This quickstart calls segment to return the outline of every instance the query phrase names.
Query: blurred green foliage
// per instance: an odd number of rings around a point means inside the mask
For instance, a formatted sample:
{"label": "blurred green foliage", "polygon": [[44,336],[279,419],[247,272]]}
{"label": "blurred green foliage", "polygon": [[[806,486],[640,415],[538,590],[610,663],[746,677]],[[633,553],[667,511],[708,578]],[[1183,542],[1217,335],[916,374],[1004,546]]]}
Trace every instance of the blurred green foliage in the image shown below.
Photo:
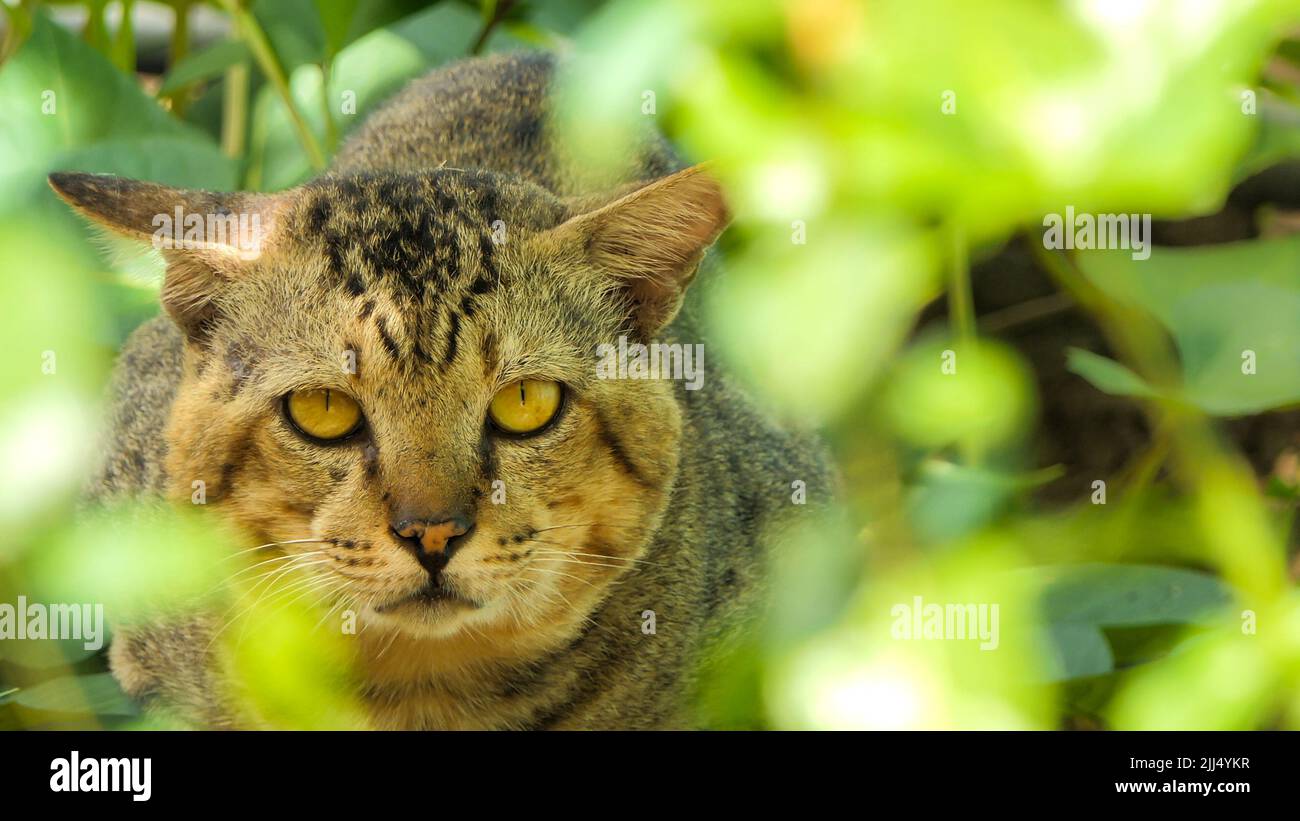
{"label": "blurred green foliage", "polygon": [[[1035,245],[1042,215],[1066,210],[1184,217],[1218,210],[1236,180],[1300,154],[1300,4],[1283,0],[1215,0],[1198,4],[997,0],[757,0],[513,3],[231,0],[213,5],[231,19],[231,35],[196,49],[179,36],[162,76],[136,77],[130,26],[109,32],[97,2],[81,37],[56,25],[31,2],[10,6],[0,86],[0,299],[23,308],[0,328],[5,424],[0,425],[0,602],[26,595],[107,602],[116,612],[221,595],[231,537],[177,513],[149,510],[73,521],[68,514],[94,442],[99,392],[116,346],[154,306],[157,259],[106,261],[44,184],[52,169],[110,172],[191,188],[276,190],[306,180],[375,105],[410,77],[471,52],[542,46],[569,50],[558,113],[577,155],[596,168],[650,119],[693,158],[711,158],[733,197],[737,221],[725,239],[726,274],[703,287],[713,331],[727,363],[777,412],[825,430],[843,471],[843,493],[820,525],[792,534],[775,559],[772,608],[762,624],[710,662],[699,697],[708,726],[798,728],[1252,728],[1300,725],[1300,607],[1286,563],[1297,494],[1291,480],[1260,481],[1221,432],[1219,418],[1268,413],[1300,403],[1300,254],[1294,237],[1185,249],[1158,248],[1147,261],[1123,251],[1039,252],[1039,261],[1106,334],[1110,351],[1059,351],[1097,390],[1127,397],[1153,421],[1150,448],[1104,497],[1045,508],[1034,493],[1062,470],[1034,461],[1040,397],[1024,351],[979,335],[969,302],[968,261],[1023,231]],[[346,647],[297,640],[318,616],[304,602],[256,596],[220,601],[237,614],[224,640],[257,717],[277,727],[353,726],[361,719],[346,693]],[[22,652],[0,643],[0,726],[142,725],[105,673],[102,656],[56,642]],[[900,639],[895,608],[918,602],[998,605],[998,644]],[[923,308],[947,293],[950,325],[916,332]],[[250,618],[259,625],[259,642],[239,639]],[[1257,372],[1242,372],[1242,351],[1255,352]],[[159,562],[161,540],[177,548]]]}

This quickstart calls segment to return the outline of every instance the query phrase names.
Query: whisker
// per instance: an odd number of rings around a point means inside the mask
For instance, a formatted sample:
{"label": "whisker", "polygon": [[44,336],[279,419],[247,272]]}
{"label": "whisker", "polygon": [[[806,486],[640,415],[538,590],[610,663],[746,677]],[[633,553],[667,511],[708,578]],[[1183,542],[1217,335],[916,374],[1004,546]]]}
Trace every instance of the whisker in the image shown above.
{"label": "whisker", "polygon": [[[600,567],[624,570],[634,569],[630,566],[625,564],[613,564],[573,558],[568,554],[562,551],[540,551],[535,551],[537,555],[541,556],[543,560],[552,562],[567,563],[584,566]],[[558,558],[562,556],[566,558]]]}
{"label": "whisker", "polygon": [[[306,579],[297,580],[284,589],[278,592],[267,602],[268,606],[294,591],[302,591],[290,600],[281,603],[272,610],[268,611],[266,615],[270,617],[280,612],[287,607],[307,595],[325,588],[337,589],[346,583],[337,577],[325,576],[310,576]],[[245,621],[238,643],[242,643],[246,634],[250,622]]]}
{"label": "whisker", "polygon": [[298,569],[304,569],[311,566],[330,563],[332,560],[327,557],[308,561],[291,561],[278,568],[274,568],[264,574],[256,584],[241,596],[241,601],[252,595],[265,585],[265,588],[254,602],[254,606],[273,588],[276,581]]}
{"label": "whisker", "polygon": [[530,565],[528,569],[573,579],[589,586],[595,589],[600,590],[597,586],[591,582],[580,577],[570,574],[538,567]]}
{"label": "whisker", "polygon": [[340,596],[333,606],[331,606],[313,628],[313,632],[319,629],[325,622],[340,606],[355,602],[355,598],[350,594],[346,593]]}
{"label": "whisker", "polygon": [[[239,596],[223,615],[223,625],[212,637],[208,644],[206,649],[210,649],[219,637],[232,625],[243,618],[257,606],[265,595],[275,586],[275,582],[280,578],[298,568],[304,568],[311,565],[328,563],[330,559],[320,559],[308,562],[291,561],[280,567],[267,571],[253,587]],[[232,618],[228,615],[259,588],[267,584],[269,579],[270,584],[262,592],[253,603],[244,608],[239,614]],[[293,557],[295,561],[310,558],[311,554],[301,554]]]}
{"label": "whisker", "polygon": [[526,539],[525,542],[533,542],[550,545],[555,547],[566,548],[564,552],[579,556],[587,556],[605,560],[644,564],[649,565],[660,565],[663,563],[653,562],[648,560],[591,553],[574,550],[571,545],[542,539]]}
{"label": "whisker", "polygon": [[392,646],[396,641],[399,634],[399,630],[395,629],[392,632],[392,637],[376,657],[376,661],[382,658],[383,656]]}
{"label": "whisker", "polygon": [[279,605],[271,614],[278,613],[298,601],[309,595],[321,593],[319,598],[323,598],[343,588],[347,582],[336,577],[326,577],[317,580],[317,584],[307,586],[291,599]]}
{"label": "whisker", "polygon": [[606,527],[618,529],[636,529],[635,527],[626,525],[620,525],[597,522],[589,523],[567,524],[549,526],[531,531],[537,533],[560,529],[587,527]]}
{"label": "whisker", "polygon": [[247,553],[278,546],[298,544],[321,543],[332,544],[332,540],[322,539],[297,539],[285,541],[269,543],[239,550],[223,558],[222,561],[227,561]]}
{"label": "whisker", "polygon": [[303,556],[323,555],[323,551],[310,551],[305,553],[283,556],[279,556],[264,560],[244,568],[229,576],[212,589],[214,590],[223,585],[228,585],[234,582],[241,576],[257,568],[270,563],[290,561]]}
{"label": "whisker", "polygon": [[[578,610],[575,606],[561,590],[555,588],[550,591],[558,595],[563,602],[571,610]],[[592,625],[596,624],[594,618],[589,614],[582,616],[581,620],[583,624]],[[530,566],[526,566],[521,570],[526,571],[531,569],[556,575],[565,575]],[[529,581],[540,584],[539,580],[530,579]],[[524,580],[521,575],[520,580]]]}

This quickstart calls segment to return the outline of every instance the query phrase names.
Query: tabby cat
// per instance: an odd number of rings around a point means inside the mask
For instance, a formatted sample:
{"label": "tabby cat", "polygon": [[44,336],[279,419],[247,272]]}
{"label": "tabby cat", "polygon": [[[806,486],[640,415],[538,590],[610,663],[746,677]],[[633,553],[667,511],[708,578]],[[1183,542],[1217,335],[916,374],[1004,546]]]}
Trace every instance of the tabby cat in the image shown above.
{"label": "tabby cat", "polygon": [[[684,168],[658,136],[640,140],[614,178],[598,179],[562,150],[549,112],[555,61],[542,53],[462,61],[415,81],[355,131],[324,176],[280,193],[209,193],[81,172],[51,175],[53,189],[88,218],[120,234],[154,242],[161,214],[239,215],[254,234],[235,239],[205,224],[164,250],[163,315],[138,329],[125,347],[112,385],[113,409],[106,457],[92,485],[95,503],[160,495],[188,506],[196,480],[206,484],[208,515],[222,516],[271,552],[312,557],[302,571],[338,579],[366,627],[356,635],[362,700],[377,728],[651,728],[693,726],[688,700],[701,655],[748,611],[762,583],[772,529],[801,514],[791,489],[802,481],[810,501],[826,499],[829,475],[818,444],[768,422],[713,366],[697,391],[674,379],[600,379],[595,353],[602,344],[701,342],[686,290],[729,217],[720,187],[701,167]],[[130,695],[199,727],[260,726],[233,699],[212,645],[213,617],[119,630],[110,655],[114,673]]]}

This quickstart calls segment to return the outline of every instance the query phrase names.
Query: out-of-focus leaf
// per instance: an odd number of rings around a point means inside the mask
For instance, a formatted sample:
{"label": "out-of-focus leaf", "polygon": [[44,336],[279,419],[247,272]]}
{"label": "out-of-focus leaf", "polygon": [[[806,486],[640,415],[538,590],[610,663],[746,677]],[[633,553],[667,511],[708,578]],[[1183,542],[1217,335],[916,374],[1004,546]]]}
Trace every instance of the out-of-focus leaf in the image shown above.
{"label": "out-of-focus leaf", "polygon": [[[396,90],[404,81],[433,66],[464,55],[478,32],[479,22],[475,12],[453,3],[444,3],[370,33],[340,51],[332,63],[328,89],[329,107],[343,134],[361,122],[374,105]],[[313,171],[298,142],[285,107],[272,88],[264,87],[255,100],[252,144],[250,148],[263,172],[259,187],[264,190],[278,190],[304,181]],[[290,75],[291,94],[312,130],[323,140],[324,132],[321,71],[315,65],[304,65]]]}
{"label": "out-of-focus leaf", "polygon": [[1156,392],[1139,376],[1123,365],[1108,358],[1077,348],[1070,348],[1067,355],[1067,368],[1088,380],[1092,385],[1109,394],[1150,398],[1156,396]]}
{"label": "out-of-focus leaf", "polygon": [[130,74],[136,70],[136,37],[133,20],[135,0],[121,0],[120,5],[121,14],[118,26],[113,35],[109,50],[109,55],[116,67],[122,71]]}
{"label": "out-of-focus leaf", "polygon": [[1110,646],[1105,636],[1097,626],[1085,623],[1053,622],[1046,626],[1048,672],[1044,678],[1048,681],[1059,681],[1106,674],[1113,670],[1113,660]]}
{"label": "out-of-focus leaf", "polygon": [[[697,154],[749,165],[801,131],[810,145],[828,141],[836,159],[832,196],[924,220],[938,215],[966,227],[974,240],[1000,237],[1024,221],[1072,205],[1080,211],[1105,211],[1108,203],[1169,216],[1211,210],[1226,194],[1235,164],[1251,140],[1258,119],[1243,112],[1240,95],[1255,79],[1259,63],[1295,11],[1283,0],[1217,0],[1189,16],[1175,4],[1028,4],[1007,0],[967,4],[928,0],[905,3],[782,4],[774,2],[615,3],[591,20],[578,39],[597,60],[572,74],[593,159],[637,118],[641,90],[657,90],[680,128],[683,143]],[[796,80],[770,67],[773,52],[792,63]]]}
{"label": "out-of-focus leaf", "polygon": [[[139,89],[132,79],[115,70],[103,56],[39,15],[31,37],[19,52],[0,69],[0,108],[7,112],[0,120],[0,216],[20,211],[69,226],[81,221],[47,189],[46,174],[56,170],[113,173],[169,184],[215,189],[232,188],[236,178],[234,161],[222,155],[208,135],[173,118]],[[87,260],[99,258],[88,242],[73,247]]]}
{"label": "out-of-focus leaf", "polygon": [[[6,640],[0,642],[0,659],[26,668],[44,668],[75,664],[96,655],[109,645],[111,637],[105,623],[98,638],[101,646],[95,647],[90,635],[83,630],[83,638],[61,639],[53,636],[43,640],[39,639],[22,641]],[[44,605],[49,603],[39,602]]]}
{"label": "out-of-focus leaf", "polygon": [[[279,729],[355,729],[365,726],[365,711],[358,699],[352,666],[356,647],[355,638],[322,626],[321,619],[329,614],[300,597],[288,601],[272,596],[270,602],[258,598],[239,615],[239,623],[222,637],[231,661],[231,668],[243,704],[261,722]],[[246,630],[256,634],[241,638]]]}
{"label": "out-of-focus leaf", "polygon": [[915,344],[899,362],[885,396],[884,410],[893,428],[908,442],[924,448],[940,448],[955,445],[979,454],[1022,438],[1030,428],[1037,408],[1028,369],[1015,351],[990,339],[966,345],[930,339]]}
{"label": "out-of-focus leaf", "polygon": [[[792,729],[917,729],[1042,728],[1050,721],[1051,687],[1042,684],[1041,642],[1033,620],[1034,587],[1026,576],[1010,572],[1021,560],[1000,537],[983,537],[967,544],[970,550],[949,552],[868,586],[838,624],[781,653],[769,666],[765,695],[773,726]],[[963,624],[964,635],[918,635],[908,626],[927,619],[926,610],[937,606],[941,614],[951,604],[964,613],[981,613],[978,625]]]}
{"label": "out-of-focus leaf", "polygon": [[[1183,397],[1211,414],[1234,415],[1264,411],[1300,401],[1300,291],[1300,235],[1285,238],[1189,248],[1160,248],[1146,260],[1135,260],[1125,251],[1091,252],[1079,256],[1082,269],[1095,284],[1116,299],[1140,307],[1155,316],[1169,329],[1178,347],[1184,374]],[[1100,373],[1095,363],[1091,363],[1092,375]]]}
{"label": "out-of-focus leaf", "polygon": [[326,32],[313,0],[258,0],[252,4],[252,11],[270,43],[278,61],[285,72],[290,73],[300,66],[318,63],[325,57]]}
{"label": "out-of-focus leaf", "polygon": [[1137,668],[1106,711],[1117,730],[1239,730],[1259,728],[1271,709],[1279,681],[1279,666],[1259,638],[1225,631],[1149,665]]}
{"label": "out-of-focus leaf", "polygon": [[1231,591],[1219,579],[1205,573],[1177,568],[1134,565],[1081,564],[1036,569],[1028,572],[1037,577],[1042,585],[1042,607],[1045,620],[1055,623],[1072,623],[1102,626],[1127,626],[1198,622],[1220,611],[1232,601]]}
{"label": "out-of-focus leaf", "polygon": [[171,94],[195,83],[216,79],[230,66],[251,59],[249,50],[244,41],[235,39],[223,39],[204,50],[187,56],[169,69],[159,91],[161,95]]}
{"label": "out-of-focus leaf", "polygon": [[1300,157],[1300,108],[1293,103],[1279,98],[1261,89],[1259,93],[1258,108],[1259,130],[1254,144],[1237,169],[1236,178],[1241,180],[1274,164],[1291,158]]}
{"label": "out-of-focus leaf", "polygon": [[55,679],[30,687],[21,689],[1,699],[0,704],[9,701],[31,709],[53,712],[84,713],[113,716],[133,716],[139,714],[139,710],[124,693],[109,673],[97,673],[84,676],[71,676]]}
{"label": "out-of-focus leaf", "polygon": [[431,5],[427,0],[326,0],[313,0],[320,18],[324,36],[325,56],[332,57],[347,45],[378,28],[392,24]]}
{"label": "out-of-focus leaf", "polygon": [[339,51],[345,44],[355,15],[359,5],[359,0],[313,0],[319,18],[324,32],[324,42],[326,54],[331,56]]}
{"label": "out-of-focus leaf", "polygon": [[1102,627],[1132,628],[1205,623],[1221,615],[1233,597],[1225,584],[1209,574],[1176,568],[1135,565],[1087,563],[1036,568],[1020,572],[1040,589],[1041,626],[1037,628],[1048,651],[1046,680],[1057,681],[1107,674],[1115,665],[1113,650]]}
{"label": "out-of-focus leaf", "polygon": [[827,420],[846,410],[879,375],[909,330],[910,315],[934,293],[936,270],[932,250],[925,238],[902,235],[884,225],[853,226],[815,222],[807,226],[808,244],[791,241],[801,228],[775,227],[740,255],[726,258],[727,277],[701,284],[710,322],[729,362],[741,376],[779,402],[782,407],[809,420]]}
{"label": "out-of-focus leaf", "polygon": [[41,522],[42,515],[63,503],[83,479],[93,454],[94,406],[108,362],[108,351],[96,343],[110,335],[108,319],[91,298],[89,253],[81,248],[80,232],[57,223],[39,223],[26,217],[5,221],[0,228],[0,304],[15,306],[0,326],[0,385],[4,385],[6,401],[0,404],[0,525],[8,535],[0,541],[0,566],[15,558],[14,552],[31,545],[23,537],[23,528]]}
{"label": "out-of-focus leaf", "polygon": [[235,546],[243,543],[238,536],[197,506],[193,509],[143,503],[137,506],[127,505],[82,514],[72,527],[56,534],[30,558],[33,577],[40,580],[35,593],[50,601],[102,603],[111,622],[120,623],[212,605],[219,582],[237,570],[227,559]]}
{"label": "out-of-focus leaf", "polygon": [[1019,493],[1051,481],[1060,475],[1060,469],[1049,469],[1030,474],[1015,473],[983,467],[973,467],[932,458],[922,464],[918,481],[914,485],[908,503],[909,517],[920,538],[930,542],[959,539],[987,524]]}
{"label": "out-of-focus leaf", "polygon": [[765,729],[761,721],[763,713],[761,683],[764,666],[764,655],[756,640],[752,639],[737,647],[727,647],[711,656],[709,665],[701,672],[701,684],[694,700],[698,706],[700,727],[713,730],[754,730]]}

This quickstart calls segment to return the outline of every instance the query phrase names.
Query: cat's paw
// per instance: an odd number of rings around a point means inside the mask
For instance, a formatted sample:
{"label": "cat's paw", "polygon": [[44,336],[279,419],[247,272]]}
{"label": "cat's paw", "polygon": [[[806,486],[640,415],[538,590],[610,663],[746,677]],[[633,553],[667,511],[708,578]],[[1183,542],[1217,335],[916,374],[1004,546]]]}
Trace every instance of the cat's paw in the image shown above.
{"label": "cat's paw", "polygon": [[112,643],[109,654],[110,670],[126,694],[149,711],[189,726],[205,728],[233,728],[240,725],[225,693],[216,656],[211,650],[212,634],[209,621],[201,616],[162,624],[141,625],[119,630]]}

